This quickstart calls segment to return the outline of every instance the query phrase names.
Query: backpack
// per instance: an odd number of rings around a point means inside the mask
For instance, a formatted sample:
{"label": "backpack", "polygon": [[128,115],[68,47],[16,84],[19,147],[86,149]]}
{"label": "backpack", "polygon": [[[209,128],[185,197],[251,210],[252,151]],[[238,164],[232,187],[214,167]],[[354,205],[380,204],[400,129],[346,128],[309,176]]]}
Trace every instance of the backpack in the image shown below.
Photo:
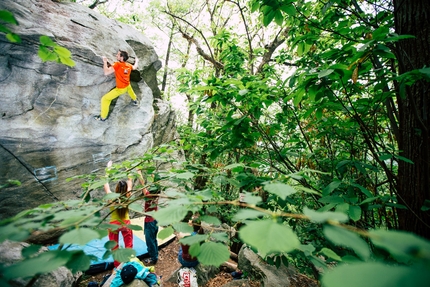
{"label": "backpack", "polygon": [[179,269],[178,274],[178,286],[181,287],[198,287],[196,270],[193,268],[183,267]]}

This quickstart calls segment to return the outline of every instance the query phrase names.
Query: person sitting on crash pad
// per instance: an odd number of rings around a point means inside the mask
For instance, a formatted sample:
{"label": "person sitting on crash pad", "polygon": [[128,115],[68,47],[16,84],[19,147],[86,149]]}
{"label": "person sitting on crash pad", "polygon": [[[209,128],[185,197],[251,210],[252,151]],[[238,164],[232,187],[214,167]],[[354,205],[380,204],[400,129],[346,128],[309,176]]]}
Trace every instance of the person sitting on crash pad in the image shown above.
{"label": "person sitting on crash pad", "polygon": [[132,258],[129,262],[123,263],[117,268],[115,269],[113,274],[114,278],[109,286],[112,287],[118,287],[124,284],[129,284],[135,279],[143,280],[149,287],[157,286],[161,285],[156,274],[152,271],[154,271],[154,267],[145,267],[141,261],[136,258]]}

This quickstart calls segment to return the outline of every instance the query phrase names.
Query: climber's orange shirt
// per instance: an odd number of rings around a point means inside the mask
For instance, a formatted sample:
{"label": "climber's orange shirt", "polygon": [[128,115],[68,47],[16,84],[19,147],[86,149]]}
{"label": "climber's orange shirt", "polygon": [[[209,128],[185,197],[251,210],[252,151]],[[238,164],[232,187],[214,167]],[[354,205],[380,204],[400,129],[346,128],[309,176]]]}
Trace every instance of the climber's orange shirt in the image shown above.
{"label": "climber's orange shirt", "polygon": [[113,67],[115,71],[116,83],[116,87],[120,89],[125,88],[130,84],[130,76],[132,69],[133,71],[133,67],[131,64],[124,62],[116,62],[111,66]]}

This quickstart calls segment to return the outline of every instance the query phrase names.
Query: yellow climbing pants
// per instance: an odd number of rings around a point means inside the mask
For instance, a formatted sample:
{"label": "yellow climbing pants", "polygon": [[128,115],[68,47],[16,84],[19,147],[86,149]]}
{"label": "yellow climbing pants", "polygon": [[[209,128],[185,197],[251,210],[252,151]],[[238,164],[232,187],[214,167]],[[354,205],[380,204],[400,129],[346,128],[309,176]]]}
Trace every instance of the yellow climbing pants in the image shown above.
{"label": "yellow climbing pants", "polygon": [[101,110],[100,117],[104,119],[108,116],[110,104],[112,100],[116,98],[125,93],[128,93],[132,100],[136,100],[136,95],[131,86],[132,85],[129,85],[125,88],[121,88],[123,89],[116,88],[116,87],[106,94],[101,98]]}

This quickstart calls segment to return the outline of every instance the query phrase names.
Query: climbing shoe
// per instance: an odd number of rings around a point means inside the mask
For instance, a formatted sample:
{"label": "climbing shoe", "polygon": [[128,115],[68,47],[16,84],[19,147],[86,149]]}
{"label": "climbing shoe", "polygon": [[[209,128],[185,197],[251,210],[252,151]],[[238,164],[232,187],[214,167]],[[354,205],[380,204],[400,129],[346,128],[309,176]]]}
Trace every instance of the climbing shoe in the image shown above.
{"label": "climbing shoe", "polygon": [[97,121],[102,121],[103,122],[107,120],[100,117],[102,116],[98,115],[93,117],[95,118],[93,119],[99,120]]}

